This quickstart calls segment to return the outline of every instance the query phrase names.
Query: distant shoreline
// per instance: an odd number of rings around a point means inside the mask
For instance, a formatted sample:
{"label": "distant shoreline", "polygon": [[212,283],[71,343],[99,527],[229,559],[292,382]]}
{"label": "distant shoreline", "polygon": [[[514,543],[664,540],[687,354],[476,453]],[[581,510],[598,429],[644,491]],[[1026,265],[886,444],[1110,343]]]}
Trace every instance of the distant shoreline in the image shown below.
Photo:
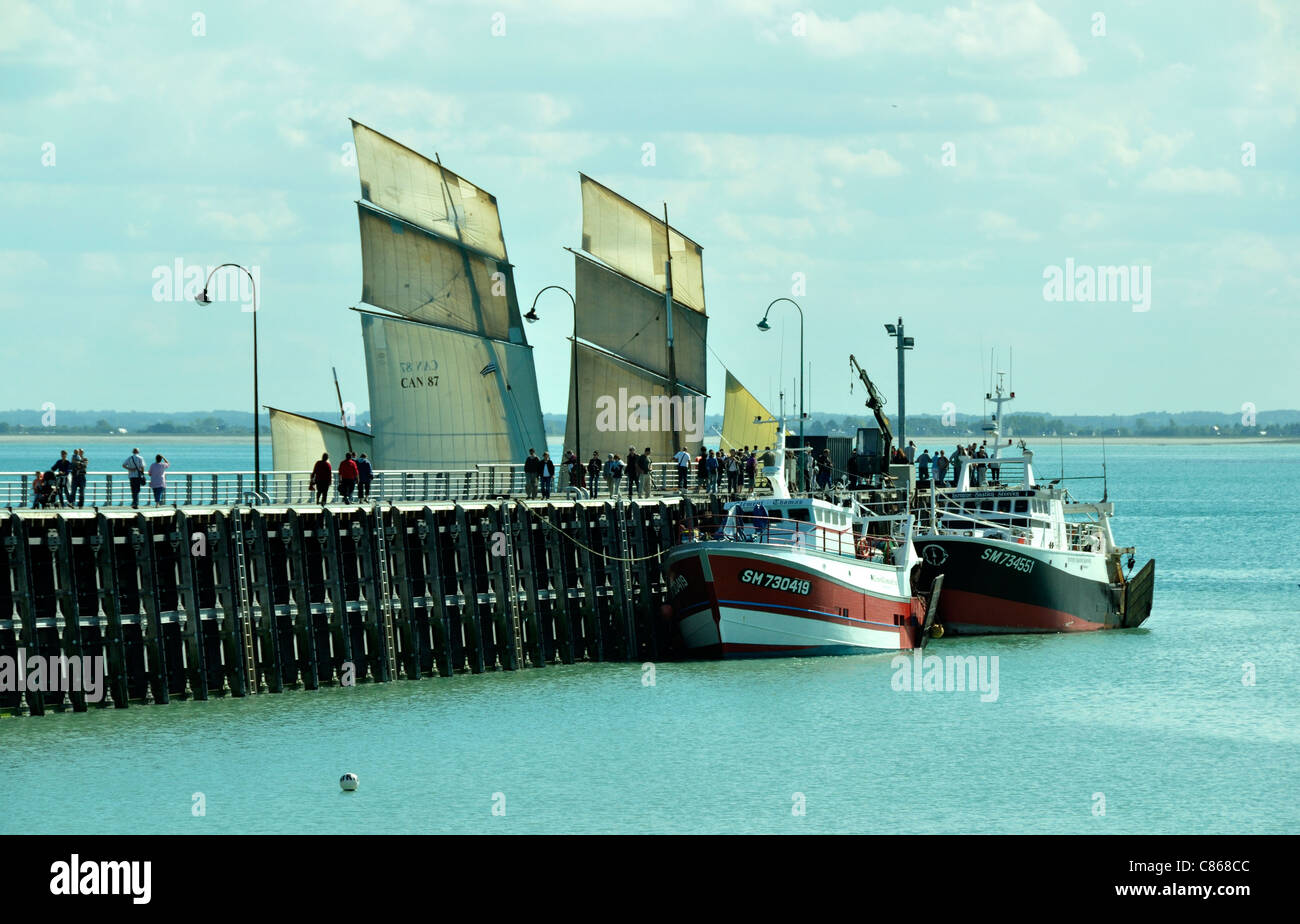
{"label": "distant shoreline", "polygon": [[[109,441],[141,447],[143,452],[149,444],[176,441],[186,441],[233,444],[251,442],[251,435],[137,434],[119,435],[0,434],[0,443],[36,442],[65,445],[69,450],[76,448],[78,441],[100,443]],[[1289,444],[1300,443],[1300,437],[1253,436],[1249,437],[1156,437],[1117,436],[1104,438],[1106,443],[1121,445],[1160,445],[1164,444],[1197,445]],[[1101,443],[1103,438],[1094,436],[1044,437],[1024,437],[1031,449],[1058,443]],[[959,436],[926,436],[912,439],[926,445],[922,448],[946,448],[949,443],[978,441],[974,434]],[[552,434],[547,437],[548,442],[563,442],[564,436]],[[1012,436],[1013,447],[1021,438]],[[267,445],[269,438],[263,436],[262,443]]]}

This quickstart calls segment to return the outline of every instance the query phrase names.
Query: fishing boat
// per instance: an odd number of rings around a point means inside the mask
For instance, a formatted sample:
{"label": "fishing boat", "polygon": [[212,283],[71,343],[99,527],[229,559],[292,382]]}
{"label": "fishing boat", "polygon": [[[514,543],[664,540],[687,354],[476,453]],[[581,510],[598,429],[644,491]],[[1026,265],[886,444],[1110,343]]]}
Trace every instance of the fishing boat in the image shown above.
{"label": "fishing boat", "polygon": [[953,486],[930,491],[924,526],[916,541],[922,561],[921,586],[942,577],[942,601],[935,618],[943,633],[956,635],[1075,632],[1136,627],[1144,624],[1152,609],[1155,563],[1153,558],[1133,577],[1137,549],[1116,544],[1110,523],[1115,509],[1104,490],[1101,503],[1077,503],[1057,479],[1042,485],[1035,476],[1032,452],[1021,443],[1016,451],[1001,442],[1002,407],[1016,396],[1006,392],[1000,373],[996,389],[985,397],[997,407],[984,429],[994,445],[987,458],[959,457],[962,461]]}
{"label": "fishing boat", "polygon": [[676,621],[687,649],[699,656],[734,658],[894,652],[924,647],[942,581],[934,582],[924,594],[915,589],[921,566],[913,544],[914,520],[908,509],[908,490],[889,488],[822,496],[789,494],[786,476],[785,424],[781,420],[776,447],[761,471],[772,487],[772,497],[752,496],[723,505],[721,522],[697,522],[683,541],[665,554],[664,567]]}

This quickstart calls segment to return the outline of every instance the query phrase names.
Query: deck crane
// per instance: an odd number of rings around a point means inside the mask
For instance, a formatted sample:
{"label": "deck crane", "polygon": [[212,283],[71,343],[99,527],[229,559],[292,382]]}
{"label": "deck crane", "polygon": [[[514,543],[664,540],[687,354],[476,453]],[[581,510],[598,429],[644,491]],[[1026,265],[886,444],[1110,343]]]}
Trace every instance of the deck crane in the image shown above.
{"label": "deck crane", "polygon": [[858,363],[852,353],[849,358],[851,369],[855,371],[867,390],[868,396],[866,406],[871,409],[875,417],[881,437],[878,449],[880,453],[880,473],[887,473],[892,450],[893,434],[890,421],[883,411],[885,401],[867,374]]}

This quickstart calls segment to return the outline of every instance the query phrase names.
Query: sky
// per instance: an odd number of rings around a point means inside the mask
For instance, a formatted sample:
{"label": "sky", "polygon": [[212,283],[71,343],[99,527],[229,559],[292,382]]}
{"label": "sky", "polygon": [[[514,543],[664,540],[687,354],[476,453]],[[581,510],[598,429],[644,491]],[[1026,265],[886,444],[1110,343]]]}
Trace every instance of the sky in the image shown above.
{"label": "sky", "polygon": [[[361,274],[350,116],[430,156],[496,195],[523,310],[544,285],[573,285],[571,248],[580,246],[579,170],[656,213],[667,203],[673,225],[702,245],[710,335],[710,413],[720,413],[725,364],[763,400],[793,406],[799,347],[798,313],[778,304],[768,334],[755,327],[771,299],[792,296],[805,311],[808,410],[847,413],[862,409],[862,387],[850,393],[852,352],[896,407],[896,354],[882,324],[902,317],[917,349],[907,354],[908,413],[979,413],[992,368],[1010,371],[1019,409],[1072,414],[1300,407],[1300,230],[1297,225],[1300,4],[1263,0],[1208,4],[1037,2],[786,3],[775,0],[617,0],[263,3],[6,0],[0,7],[0,363],[0,407],[178,411],[251,406],[251,314],[232,301],[201,309],[167,284],[173,269],[241,262],[258,272],[261,403],[292,409],[325,411],[335,403],[330,367],[336,365],[346,400],[368,407],[358,316]],[[543,411],[564,412],[571,309],[561,293],[546,292],[526,333],[535,349]]]}

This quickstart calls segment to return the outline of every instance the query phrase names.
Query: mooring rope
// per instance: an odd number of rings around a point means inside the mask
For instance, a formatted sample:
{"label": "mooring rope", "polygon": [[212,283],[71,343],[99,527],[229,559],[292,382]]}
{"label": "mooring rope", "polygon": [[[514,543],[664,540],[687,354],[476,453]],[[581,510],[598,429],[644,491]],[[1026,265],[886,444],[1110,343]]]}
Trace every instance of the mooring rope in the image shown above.
{"label": "mooring rope", "polygon": [[621,556],[610,555],[588,546],[542,517],[520,499],[514,497],[514,502],[548,528],[557,532],[575,545],[606,560],[631,563],[661,558],[667,550],[662,550],[647,556],[625,558]]}

